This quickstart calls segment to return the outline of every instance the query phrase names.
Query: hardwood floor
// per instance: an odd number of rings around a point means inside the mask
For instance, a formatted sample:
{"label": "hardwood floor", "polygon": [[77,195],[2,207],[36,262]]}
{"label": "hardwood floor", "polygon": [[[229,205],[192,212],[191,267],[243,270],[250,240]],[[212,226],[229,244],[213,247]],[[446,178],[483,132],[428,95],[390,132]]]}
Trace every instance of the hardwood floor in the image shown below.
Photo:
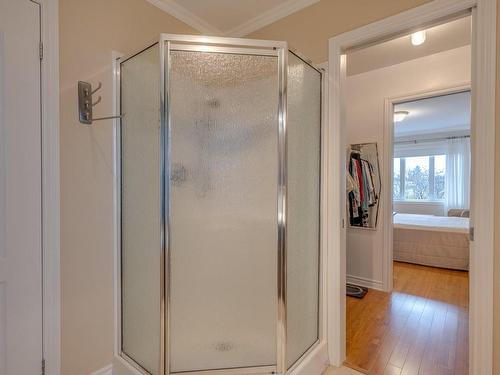
{"label": "hardwood floor", "polygon": [[379,375],[468,375],[468,274],[469,273],[394,262],[394,292],[388,293],[372,290],[362,299],[347,297],[347,356],[346,365],[368,374]]}

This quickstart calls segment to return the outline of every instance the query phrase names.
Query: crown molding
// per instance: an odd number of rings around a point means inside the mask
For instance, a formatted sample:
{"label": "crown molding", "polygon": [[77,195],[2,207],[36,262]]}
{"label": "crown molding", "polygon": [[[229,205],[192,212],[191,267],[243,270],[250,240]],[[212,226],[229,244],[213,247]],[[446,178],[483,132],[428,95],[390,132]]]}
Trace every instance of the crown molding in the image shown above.
{"label": "crown molding", "polygon": [[237,27],[225,32],[225,36],[239,37],[246,36],[252,32],[262,28],[287,16],[314,4],[321,0],[288,0],[288,1],[244,23]]}
{"label": "crown molding", "polygon": [[205,21],[174,1],[172,0],[146,0],[150,3],[183,22],[192,27],[198,31],[203,34],[219,36],[224,34],[222,31]]}
{"label": "crown molding", "polygon": [[207,35],[241,37],[268,25],[278,20],[307,7],[320,1],[321,0],[289,0],[278,6],[269,10],[258,16],[234,28],[224,32],[196,15],[178,3],[172,0],[146,0],[150,3],[183,22],[194,28],[201,33]]}

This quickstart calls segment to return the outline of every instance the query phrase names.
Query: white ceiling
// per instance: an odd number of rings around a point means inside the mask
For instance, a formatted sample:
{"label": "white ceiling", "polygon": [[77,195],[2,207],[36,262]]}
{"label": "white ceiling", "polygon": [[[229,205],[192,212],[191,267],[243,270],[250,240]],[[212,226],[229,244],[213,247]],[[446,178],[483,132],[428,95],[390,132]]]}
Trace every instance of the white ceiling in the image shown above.
{"label": "white ceiling", "polygon": [[441,96],[398,104],[394,106],[394,111],[408,111],[409,115],[402,121],[395,124],[395,138],[399,138],[411,136],[425,135],[435,133],[451,133],[466,132],[470,131],[470,92],[464,92]]}
{"label": "white ceiling", "polygon": [[213,35],[237,37],[244,36],[267,25],[315,3],[320,0],[146,0],[206,35]]}
{"label": "white ceiling", "polygon": [[471,17],[467,16],[436,26],[426,29],[426,40],[421,46],[412,46],[409,34],[384,42],[347,52],[347,75],[353,75],[397,64],[407,61],[471,44]]}

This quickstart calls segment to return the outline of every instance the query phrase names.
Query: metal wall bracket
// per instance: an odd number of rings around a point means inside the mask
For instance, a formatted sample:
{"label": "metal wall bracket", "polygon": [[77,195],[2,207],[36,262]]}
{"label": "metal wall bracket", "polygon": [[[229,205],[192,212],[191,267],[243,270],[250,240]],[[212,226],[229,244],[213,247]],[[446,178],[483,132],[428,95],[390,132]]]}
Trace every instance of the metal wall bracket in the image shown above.
{"label": "metal wall bracket", "polygon": [[78,98],[79,120],[81,124],[91,125],[95,121],[120,118],[123,117],[122,115],[118,116],[110,116],[98,118],[93,118],[93,107],[101,102],[102,98],[99,95],[97,100],[93,103],[93,96],[96,92],[102,88],[102,84],[103,83],[99,82],[98,87],[93,90],[91,84],[83,81],[78,81]]}

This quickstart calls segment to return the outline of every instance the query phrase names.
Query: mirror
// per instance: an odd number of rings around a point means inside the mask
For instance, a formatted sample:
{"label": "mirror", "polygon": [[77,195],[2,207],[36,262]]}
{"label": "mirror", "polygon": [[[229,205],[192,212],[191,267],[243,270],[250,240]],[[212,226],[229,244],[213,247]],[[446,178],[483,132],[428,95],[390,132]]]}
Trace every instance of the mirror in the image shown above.
{"label": "mirror", "polygon": [[346,189],[348,218],[349,226],[360,228],[375,229],[377,225],[380,199],[381,183],[378,155],[377,143],[363,143],[359,144],[352,144],[348,147],[347,158]]}

